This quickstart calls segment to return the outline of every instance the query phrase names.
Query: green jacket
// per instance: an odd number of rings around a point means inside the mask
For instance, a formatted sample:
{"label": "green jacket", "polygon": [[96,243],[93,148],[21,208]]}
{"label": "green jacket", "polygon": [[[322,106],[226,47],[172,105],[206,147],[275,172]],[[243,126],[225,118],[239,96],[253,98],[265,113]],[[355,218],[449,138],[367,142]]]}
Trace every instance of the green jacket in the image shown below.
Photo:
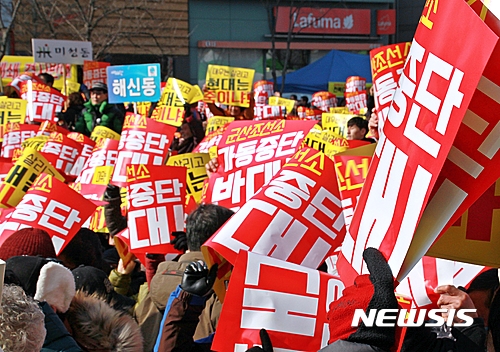
{"label": "green jacket", "polygon": [[92,105],[91,101],[87,101],[84,105],[81,115],[75,122],[75,131],[83,134],[87,136],[90,136],[95,126],[103,126],[109,128],[118,133],[121,134],[124,118],[122,112],[113,104],[109,104],[106,100],[99,105]]}

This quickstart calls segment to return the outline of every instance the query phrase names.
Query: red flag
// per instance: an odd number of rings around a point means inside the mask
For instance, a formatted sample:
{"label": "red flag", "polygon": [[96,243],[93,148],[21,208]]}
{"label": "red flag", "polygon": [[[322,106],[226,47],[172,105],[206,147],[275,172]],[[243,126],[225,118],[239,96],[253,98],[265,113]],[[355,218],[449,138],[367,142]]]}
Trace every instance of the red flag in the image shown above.
{"label": "red flag", "polygon": [[111,183],[120,186],[126,186],[126,169],[127,165],[137,165],[141,164],[148,165],[164,165],[168,153],[168,149],[172,141],[176,128],[172,126],[158,122],[140,115],[135,115],[132,113],[127,113],[120,140],[118,150],[118,158],[113,175]]}
{"label": "red flag", "polygon": [[[419,25],[384,128],[384,138],[380,140],[374,157],[351,224],[350,231],[343,244],[338,266],[342,278],[346,284],[351,284],[358,274],[368,272],[363,266],[362,253],[366,247],[379,248],[386,257],[396,277],[401,280],[401,269],[411,243],[413,235],[436,180],[447,157],[473,94],[498,38],[473,12],[463,0],[455,0],[430,4],[423,11],[428,15]],[[459,47],[444,44],[453,42],[459,36],[464,44]]]}
{"label": "red flag", "polygon": [[315,123],[314,121],[298,121],[275,120],[271,121],[234,121],[224,133],[221,140],[218,144],[218,160],[219,164],[218,171],[210,176],[206,199],[206,203],[213,203],[230,208],[237,209],[245,203],[268,181],[276,174],[284,163],[286,158],[291,158],[300,147],[300,143]]}
{"label": "red flag", "polygon": [[50,175],[43,173],[35,181],[24,196],[13,212],[9,213],[6,217],[6,221],[0,225],[0,237],[3,241],[14,232],[20,229],[28,227],[35,227],[47,231],[51,237],[57,254],[59,254],[82,226],[96,208],[96,205],[87,200],[67,186],[67,185]]}
{"label": "red flag", "polygon": [[186,188],[186,167],[139,165],[128,165],[127,170],[127,195],[129,204],[128,219],[128,248],[133,253],[178,253],[170,243],[172,231],[184,231],[184,212]]}
{"label": "red flag", "polygon": [[218,351],[245,351],[255,345],[260,345],[259,331],[262,327],[268,331],[274,350],[299,351],[316,351],[327,345],[329,334],[327,315],[329,303],[341,297],[344,286],[339,279],[316,270],[249,252],[241,251],[238,257],[223,306],[212,349]]}

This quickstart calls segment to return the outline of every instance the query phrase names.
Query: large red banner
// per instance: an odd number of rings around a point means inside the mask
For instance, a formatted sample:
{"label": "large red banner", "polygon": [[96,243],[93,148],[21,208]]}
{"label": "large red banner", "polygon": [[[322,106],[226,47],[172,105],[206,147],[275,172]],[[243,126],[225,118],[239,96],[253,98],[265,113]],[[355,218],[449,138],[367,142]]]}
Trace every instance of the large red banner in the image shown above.
{"label": "large red banner", "polygon": [[[379,142],[347,236],[344,242],[338,264],[340,274],[346,284],[351,284],[357,275],[367,271],[363,267],[362,252],[367,247],[379,248],[386,256],[396,278],[401,279],[401,269],[411,243],[414,233],[430,194],[448,154],[484,69],[498,38],[473,12],[467,4],[460,0],[442,2],[423,10],[430,15],[419,24],[403,71],[384,128],[384,137]],[[467,50],[443,43],[453,42],[459,36]],[[462,23],[469,23],[465,28]]]}
{"label": "large red banner", "polygon": [[107,62],[89,61],[84,61],[83,70],[83,83],[90,89],[95,83],[100,82],[107,83],[107,77],[106,68],[111,64]]}
{"label": "large red banner", "polygon": [[303,139],[316,122],[312,121],[296,121],[275,120],[271,121],[235,121],[227,128],[218,144],[218,158],[219,166],[216,173],[211,175],[206,196],[206,203],[214,203],[228,208],[237,209],[247,202],[258,190],[276,174],[284,163],[286,158],[292,157],[298,149]]}
{"label": "large red banner", "polygon": [[213,350],[222,352],[245,351],[255,345],[260,345],[259,331],[262,327],[268,331],[274,350],[295,351],[316,351],[327,345],[329,334],[327,315],[329,304],[341,297],[344,286],[339,279],[316,270],[249,252],[241,251],[236,262],[233,275],[230,282],[212,347]]}
{"label": "large red banner", "polygon": [[215,251],[234,265],[238,252],[246,250],[316,269],[341,243],[345,235],[344,219],[342,212],[338,185],[326,176],[334,174],[334,163],[323,153],[311,148],[303,148],[294,155],[272,179],[254,196],[244,204],[238,212],[213,236],[204,245],[209,252]]}
{"label": "large red banner", "polygon": [[[412,257],[423,255],[429,248],[436,238],[440,236],[456,222],[465,211],[473,205],[479,198],[500,176],[500,170],[498,166],[500,161],[500,118],[492,112],[499,108],[500,98],[500,70],[498,66],[498,59],[500,55],[500,44],[497,44],[481,78],[464,117],[456,138],[434,188],[428,205],[417,230],[417,238],[422,240],[418,247],[413,245],[410,251]],[[492,223],[491,213],[483,212],[469,218],[470,226],[485,226],[490,230]],[[485,15],[485,22],[496,34],[500,36],[500,22],[496,17]],[[478,2],[472,5],[476,14],[482,14],[484,6],[482,2]],[[482,254],[476,251],[477,259],[474,263],[482,263]],[[405,264],[405,271],[411,268],[412,262]],[[490,241],[490,235],[486,239]]]}
{"label": "large red banner", "polygon": [[379,127],[378,128],[380,134],[383,128],[383,124],[386,120],[393,97],[396,90],[400,75],[402,71],[408,55],[411,44],[410,42],[405,42],[381,47],[370,51],[370,55],[374,98]]}
{"label": "large red banner", "polygon": [[128,219],[128,244],[130,252],[143,253],[153,253],[164,254],[177,252],[170,243],[172,231],[184,231],[184,209],[186,190],[186,168],[173,166],[127,165],[127,195],[129,204]]}
{"label": "large red banner", "polygon": [[127,113],[120,140],[118,150],[118,159],[112,177],[112,183],[119,186],[125,186],[127,177],[126,170],[128,164],[137,165],[141,164],[148,165],[164,165],[168,153],[168,149],[172,141],[176,128],[172,126],[158,122],[144,116],[131,113]]}
{"label": "large red banner", "polygon": [[35,227],[47,231],[51,237],[57,254],[59,254],[82,226],[89,217],[96,210],[96,205],[74,191],[65,184],[54,177],[43,173],[36,180],[31,186],[13,212],[9,213],[6,217],[6,221],[0,225],[0,237],[3,241],[14,232],[27,227]]}

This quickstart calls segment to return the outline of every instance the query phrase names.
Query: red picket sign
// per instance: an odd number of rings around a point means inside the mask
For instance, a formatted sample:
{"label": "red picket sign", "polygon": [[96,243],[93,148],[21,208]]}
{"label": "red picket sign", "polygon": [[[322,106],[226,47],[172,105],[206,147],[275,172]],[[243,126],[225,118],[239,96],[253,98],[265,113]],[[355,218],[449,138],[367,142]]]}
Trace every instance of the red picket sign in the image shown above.
{"label": "red picket sign", "polygon": [[268,101],[269,97],[273,96],[274,90],[273,82],[268,81],[264,80],[259,80],[261,81],[256,81],[254,84],[254,100],[256,105],[264,105],[268,104]]}
{"label": "red picket sign", "polygon": [[148,165],[164,165],[168,153],[168,149],[173,139],[176,128],[172,126],[158,122],[144,116],[127,113],[120,140],[118,150],[118,157],[112,178],[111,183],[122,187],[126,186],[126,175],[127,165],[137,165],[141,164]]}
{"label": "red picket sign", "polygon": [[27,124],[13,123],[9,123],[6,128],[6,131],[1,148],[1,157],[11,159],[14,155],[14,151],[21,148],[23,142],[28,139],[36,136],[39,126],[35,125]]}
{"label": "red picket sign", "polygon": [[298,121],[275,120],[271,121],[234,121],[224,133],[221,140],[218,144],[218,158],[219,166],[217,172],[211,175],[205,199],[207,203],[213,203],[233,209],[237,209],[247,202],[260,188],[276,174],[284,163],[286,158],[291,158],[299,148],[302,141],[315,123],[314,121]]}
{"label": "red picket sign", "polygon": [[345,229],[338,187],[339,186],[328,177],[334,174],[334,162],[323,153],[307,147],[297,152],[265,186],[254,196],[245,202],[239,211],[202,246],[215,257],[219,254],[233,265],[240,250],[246,250],[316,269],[341,244],[345,235]]}
{"label": "red picket sign", "polygon": [[106,68],[111,65],[108,62],[90,61],[85,60],[83,67],[83,83],[90,89],[95,83],[100,82],[107,82],[107,75]]}
{"label": "red picket sign", "polygon": [[268,331],[274,350],[299,351],[316,351],[327,345],[329,334],[327,316],[328,308],[331,302],[341,297],[344,285],[338,278],[316,270],[245,251],[241,251],[236,262],[233,275],[231,279],[212,346],[213,350],[222,352],[245,351],[255,345],[261,345],[259,332],[262,327]]}
{"label": "red picket sign", "polygon": [[12,161],[6,158],[0,158],[0,183],[2,183],[5,179],[7,175],[11,169],[13,165]]}
{"label": "red picket sign", "polygon": [[285,108],[281,106],[260,105],[256,105],[255,107],[254,105],[254,120],[268,120],[283,119],[285,116]]}
{"label": "red picket sign", "polygon": [[222,136],[226,130],[227,129],[227,125],[217,129],[217,130],[206,135],[201,142],[197,145],[193,151],[193,153],[208,153],[210,148],[214,146],[218,146],[221,140],[222,140]]}
{"label": "red picket sign", "polygon": [[356,208],[361,190],[364,184],[372,157],[368,156],[349,155],[349,151],[334,156],[335,168],[340,194],[342,206],[346,227],[346,231],[348,231],[351,223],[355,208]]}
{"label": "red picket sign", "polygon": [[[497,64],[500,56],[500,43],[497,43],[480,80],[445,163],[432,192],[429,203],[422,216],[416,235],[427,243],[418,247],[418,253],[425,253],[436,239],[441,237],[490,187],[493,183],[500,178],[500,155],[498,151],[500,147],[500,122],[498,116],[491,112],[497,110],[500,99],[497,93],[500,88],[500,69]],[[496,224],[491,215],[493,210],[478,211],[476,216],[470,216],[468,225],[476,229],[487,227],[487,235],[476,240],[483,241],[486,247],[495,246],[495,231],[490,231],[491,227]],[[485,261],[485,252],[479,248],[471,248],[469,244],[479,243],[468,235],[466,239],[474,240],[472,242],[464,241],[454,243],[467,253],[474,252],[476,258],[456,256],[452,259],[468,261],[477,264],[490,262],[491,256]],[[476,13],[486,19],[484,23],[500,37],[500,21],[486,9],[482,1],[471,5]],[[493,192],[491,199],[496,208],[497,193]],[[405,271],[411,268],[411,261],[405,267]]]}
{"label": "red picket sign", "polygon": [[372,76],[374,100],[379,124],[378,130],[380,132],[387,117],[392,100],[397,87],[400,75],[406,61],[411,44],[410,42],[405,42],[381,47],[370,51],[371,68]]}
{"label": "red picket sign", "polygon": [[351,76],[346,79],[345,93],[347,93],[360,92],[365,91],[366,87],[366,78],[365,78],[358,76]]}
{"label": "red picket sign", "polygon": [[22,99],[27,100],[28,101],[27,112],[27,120],[39,122],[48,121],[57,122],[56,114],[62,111],[66,98],[65,96],[55,89],[37,81],[34,80],[20,81],[20,91]]}
{"label": "red picket sign", "polygon": [[329,112],[331,107],[332,108],[337,106],[337,100],[336,95],[330,92],[326,91],[319,91],[321,92],[317,92],[312,95],[311,104],[312,105],[317,108],[323,111],[324,112]]}
{"label": "red picket sign", "polygon": [[359,114],[361,110],[366,108],[367,106],[367,96],[366,91],[362,90],[364,91],[358,92],[358,91],[347,93],[347,92],[344,94],[346,103],[346,107],[347,107],[349,112],[355,114]]}
{"label": "red picket sign", "polygon": [[437,308],[437,302],[440,295],[434,292],[435,288],[441,285],[450,285],[466,287],[471,283],[474,278],[484,271],[489,269],[488,267],[424,256],[413,268],[405,279],[397,287],[396,292],[412,298],[413,306],[423,309],[428,309]]}
{"label": "red picket sign", "polygon": [[76,141],[82,145],[82,149],[80,153],[75,162],[73,167],[69,173],[70,176],[78,176],[83,169],[87,161],[90,157],[96,144],[96,142],[92,140],[88,137],[84,135],[77,132],[72,132],[67,135],[67,137]]}
{"label": "red picket sign", "polygon": [[49,121],[45,121],[40,124],[39,129],[37,133],[37,136],[50,136],[51,133],[56,132],[60,133],[64,135],[66,135],[70,132],[68,130],[58,125],[57,123]]}
{"label": "red picket sign", "polygon": [[319,109],[309,108],[302,106],[298,106],[297,109],[297,114],[299,118],[309,120],[317,120],[321,121],[323,111]]}
{"label": "red picket sign", "polygon": [[119,141],[111,139],[100,139],[97,143],[92,151],[92,153],[86,162],[76,180],[74,184],[79,184],[79,192],[87,198],[95,200],[100,200],[106,188],[106,185],[92,183],[97,167],[103,167],[114,168],[118,158],[118,149]]}
{"label": "red picket sign", "polygon": [[186,190],[186,168],[174,166],[127,165],[127,195],[129,204],[128,219],[128,246],[130,251],[134,253],[156,253],[160,254],[173,253],[178,253],[170,243],[172,231],[184,231],[184,210]]}
{"label": "red picket sign", "polygon": [[74,165],[77,158],[81,152],[83,147],[80,143],[58,132],[52,132],[48,140],[41,149],[41,154],[64,176],[68,175]]}
{"label": "red picket sign", "polygon": [[[404,276],[402,269],[415,231],[434,185],[447,157],[473,94],[498,38],[470,9],[466,3],[460,0],[440,2],[436,7],[424,9],[424,14],[430,14],[419,25],[387,119],[384,125],[383,137],[379,142],[351,224],[350,230],[344,241],[338,263],[339,272],[346,285],[350,285],[358,274],[368,272],[363,266],[362,253],[367,246],[380,249],[386,257],[396,278],[400,281]],[[443,43],[453,42],[458,36],[467,51]],[[423,254],[410,259],[415,263]]]}
{"label": "red picket sign", "polygon": [[82,196],[75,192],[68,186],[54,177],[43,172],[35,181],[23,197],[20,203],[16,206],[14,211],[8,214],[4,223],[0,225],[0,237],[2,242],[17,230],[28,227],[35,227],[47,231],[51,237],[57,254],[59,254],[82,226],[89,217],[96,210],[96,205]]}

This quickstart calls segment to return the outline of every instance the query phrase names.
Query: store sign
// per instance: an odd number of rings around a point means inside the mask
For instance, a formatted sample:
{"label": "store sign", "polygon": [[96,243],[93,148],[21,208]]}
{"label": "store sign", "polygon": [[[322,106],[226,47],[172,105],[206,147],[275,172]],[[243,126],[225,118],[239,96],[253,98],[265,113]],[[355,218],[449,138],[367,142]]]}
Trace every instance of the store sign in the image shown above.
{"label": "store sign", "polygon": [[377,35],[388,35],[395,34],[396,30],[396,12],[392,8],[388,10],[377,10]]}
{"label": "store sign", "polygon": [[301,8],[281,7],[277,7],[276,33],[288,33],[291,27],[293,33],[310,34],[358,34],[369,35],[371,26],[371,18],[369,9],[349,9],[327,8],[311,8],[305,7]]}

